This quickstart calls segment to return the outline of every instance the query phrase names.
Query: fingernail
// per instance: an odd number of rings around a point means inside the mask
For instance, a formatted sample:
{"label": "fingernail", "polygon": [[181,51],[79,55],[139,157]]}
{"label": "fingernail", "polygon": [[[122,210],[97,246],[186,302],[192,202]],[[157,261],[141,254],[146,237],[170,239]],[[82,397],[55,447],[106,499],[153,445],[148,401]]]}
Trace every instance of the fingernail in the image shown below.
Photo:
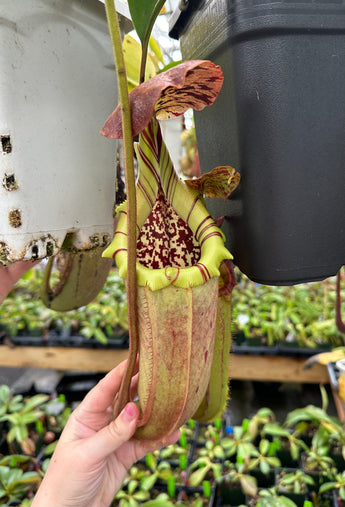
{"label": "fingernail", "polygon": [[122,416],[124,420],[128,421],[128,422],[133,420],[134,419],[136,414],[135,405],[131,403],[126,405],[122,412]]}

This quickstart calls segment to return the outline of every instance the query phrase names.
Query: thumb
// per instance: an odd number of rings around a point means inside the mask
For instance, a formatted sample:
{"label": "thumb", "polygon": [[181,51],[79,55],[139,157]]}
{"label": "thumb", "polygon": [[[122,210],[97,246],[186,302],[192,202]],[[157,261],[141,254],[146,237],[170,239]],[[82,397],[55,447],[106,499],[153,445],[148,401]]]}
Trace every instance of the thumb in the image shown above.
{"label": "thumb", "polygon": [[132,437],[135,431],[140,414],[139,409],[135,403],[129,402],[124,408],[117,418],[111,422],[92,437],[93,442],[94,454],[95,459],[103,459],[115,451]]}

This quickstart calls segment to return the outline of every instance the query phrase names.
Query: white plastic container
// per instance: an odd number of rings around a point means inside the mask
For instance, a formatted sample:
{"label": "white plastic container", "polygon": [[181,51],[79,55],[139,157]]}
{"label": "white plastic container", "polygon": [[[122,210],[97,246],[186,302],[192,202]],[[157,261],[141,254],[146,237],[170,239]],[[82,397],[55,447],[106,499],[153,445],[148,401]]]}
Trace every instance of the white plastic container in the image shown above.
{"label": "white plastic container", "polygon": [[67,233],[74,233],[74,246],[81,249],[108,242],[113,236],[113,208],[115,197],[116,143],[103,138],[99,133],[105,120],[117,105],[117,89],[111,44],[108,31],[104,5],[97,0],[0,0],[0,142],[0,254],[0,263],[24,259],[40,258],[58,253]]}

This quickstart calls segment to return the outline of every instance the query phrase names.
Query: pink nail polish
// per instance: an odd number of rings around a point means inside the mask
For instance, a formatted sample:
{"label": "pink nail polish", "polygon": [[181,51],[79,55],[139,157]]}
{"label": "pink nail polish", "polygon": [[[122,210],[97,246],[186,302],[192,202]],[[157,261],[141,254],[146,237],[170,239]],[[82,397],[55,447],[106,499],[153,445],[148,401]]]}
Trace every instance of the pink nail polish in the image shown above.
{"label": "pink nail polish", "polygon": [[135,405],[131,404],[127,404],[123,410],[123,418],[129,422],[129,421],[133,420],[136,414]]}

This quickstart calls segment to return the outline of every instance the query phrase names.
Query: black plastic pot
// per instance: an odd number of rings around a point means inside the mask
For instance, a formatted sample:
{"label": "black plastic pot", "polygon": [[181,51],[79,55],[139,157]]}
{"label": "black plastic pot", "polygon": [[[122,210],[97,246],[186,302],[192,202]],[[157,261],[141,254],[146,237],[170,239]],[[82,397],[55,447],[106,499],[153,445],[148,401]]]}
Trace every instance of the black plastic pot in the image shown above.
{"label": "black plastic pot", "polygon": [[240,487],[240,486],[235,487],[235,486],[226,482],[226,480],[221,480],[217,485],[216,492],[217,500],[217,505],[223,505],[238,506],[245,503],[245,495]]}
{"label": "black plastic pot", "polygon": [[202,173],[220,165],[231,165],[241,173],[241,185],[226,204],[220,200],[207,202],[212,215],[226,217],[224,228],[236,264],[252,280],[267,284],[286,285],[322,279],[336,273],[345,262],[345,172],[344,168],[345,152],[345,1],[312,0],[276,2],[265,0],[190,0],[180,3],[184,10],[177,10],[171,21],[171,35],[179,38],[184,59],[210,59],[222,67],[224,75],[223,89],[213,106],[195,114],[196,133]]}
{"label": "black plastic pot", "polygon": [[[107,344],[102,344],[95,338],[87,338],[79,334],[73,334],[70,329],[61,329],[60,333],[54,332],[50,332],[47,334],[38,333],[37,336],[29,335],[23,335],[11,336],[10,341],[16,346],[36,346],[41,347],[45,346],[58,347],[90,348],[105,349],[121,349],[128,348],[129,344],[129,339],[128,332],[125,330],[117,335],[107,336]],[[4,342],[8,337],[4,336],[0,338],[0,343]]]}
{"label": "black plastic pot", "polygon": [[299,464],[299,460],[294,460],[291,455],[290,451],[286,449],[278,449],[276,452],[276,457],[280,460],[282,467],[289,468],[298,468]]}
{"label": "black plastic pot", "polygon": [[250,471],[250,475],[252,475],[256,479],[258,487],[261,488],[269,488],[274,486],[275,484],[275,471],[271,470],[269,473],[265,474],[258,469],[254,469]]}

